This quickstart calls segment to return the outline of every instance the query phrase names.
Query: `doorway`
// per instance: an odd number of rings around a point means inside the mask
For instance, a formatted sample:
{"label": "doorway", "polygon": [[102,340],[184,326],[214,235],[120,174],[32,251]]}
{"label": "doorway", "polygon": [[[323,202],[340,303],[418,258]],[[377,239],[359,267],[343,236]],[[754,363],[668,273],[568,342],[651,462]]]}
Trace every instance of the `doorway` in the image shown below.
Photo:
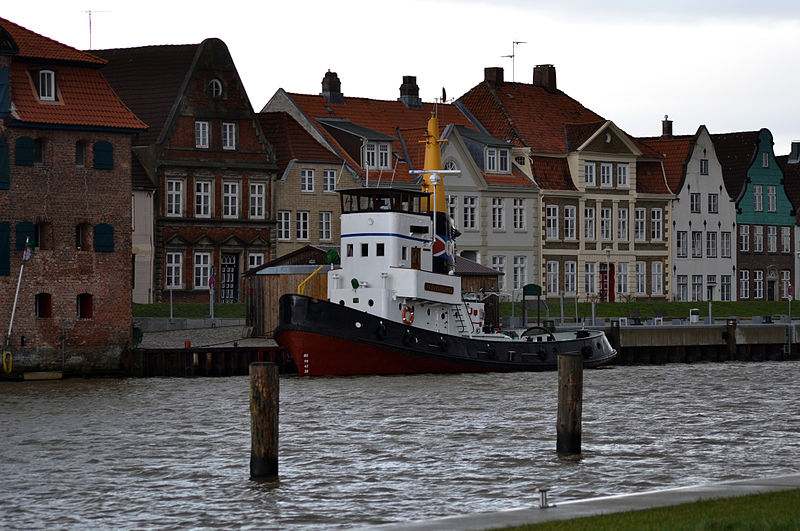
{"label": "doorway", "polygon": [[222,303],[233,303],[238,302],[238,289],[239,267],[239,254],[235,253],[226,253],[222,255],[222,260],[220,286],[220,299]]}

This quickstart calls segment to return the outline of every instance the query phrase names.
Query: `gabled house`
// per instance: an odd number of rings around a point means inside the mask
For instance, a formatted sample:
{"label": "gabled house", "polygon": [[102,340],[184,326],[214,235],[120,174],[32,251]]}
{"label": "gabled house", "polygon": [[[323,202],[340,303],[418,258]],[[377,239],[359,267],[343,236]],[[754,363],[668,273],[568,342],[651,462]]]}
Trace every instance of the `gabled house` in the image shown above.
{"label": "gabled house", "polygon": [[[137,264],[152,263],[152,274],[137,274],[135,292],[140,295],[150,289],[154,300],[208,301],[215,288],[220,302],[240,301],[240,274],[252,266],[264,263],[273,253],[270,234],[274,227],[273,186],[276,170],[273,148],[264,136],[227,47],[221,40],[211,38],[199,44],[159,46],[94,51],[108,61],[106,76],[123,101],[149,125],[149,129],[134,140],[133,152],[144,175],[154,186],[154,195],[137,194],[133,200],[153,201],[152,257],[133,257]],[[147,241],[148,237],[137,233],[148,228],[143,220],[135,228],[134,240]],[[148,209],[134,205],[135,211]]]}
{"label": "gabled house", "polygon": [[[393,186],[419,190],[419,175],[414,173],[424,167],[424,138],[427,120],[435,112],[443,129],[441,135],[446,141],[441,146],[444,170],[459,170],[459,174],[444,174],[445,191],[448,195],[450,215],[460,235],[456,240],[457,254],[502,271],[508,270],[510,281],[520,287],[532,281],[538,202],[538,191],[530,178],[527,151],[524,147],[511,145],[471,126],[467,116],[453,104],[421,102],[415,76],[404,76],[397,101],[390,101],[344,96],[337,73],[327,71],[322,82],[322,92],[317,95],[289,93],[280,88],[263,109],[261,113],[285,113],[293,118],[308,135],[342,162],[335,179],[349,186]],[[324,228],[315,193],[296,193],[298,184],[291,185],[290,193],[278,194],[275,209],[286,212],[278,220],[278,234],[290,237],[306,224],[298,216],[307,216],[309,236]],[[333,238],[338,241],[338,231],[334,229]],[[301,174],[298,186],[304,186]],[[338,217],[339,206],[332,213]],[[294,231],[290,225],[299,222]]]}
{"label": "gabled house", "polygon": [[[0,322],[7,349],[13,353],[15,370],[69,370],[116,369],[131,340],[131,136],[143,132],[147,127],[116,95],[103,76],[104,59],[79,51],[0,18]],[[20,276],[27,243],[34,249]],[[6,337],[12,313],[14,320],[10,338]],[[13,311],[19,278],[19,294]]]}
{"label": "gabled house", "polygon": [[[778,163],[784,176],[784,188],[789,198],[793,205],[800,205],[800,142],[795,141],[791,143],[790,154],[776,157]],[[795,253],[794,269],[793,278],[795,283],[800,277],[800,255],[797,254],[800,249],[800,230],[798,230],[798,224],[800,224],[800,213],[795,206],[795,224],[792,237]],[[797,285],[793,283],[790,295],[795,299],[800,298]]]}
{"label": "gabled house", "polygon": [[789,296],[789,289],[793,284],[794,255],[792,232],[795,225],[796,212],[784,189],[784,176],[774,154],[772,135],[766,128],[756,132],[743,132],[711,135],[721,165],[727,190],[734,199],[737,211],[738,250],[737,254],[738,300],[780,300]]}
{"label": "gabled house", "polygon": [[541,192],[536,225],[541,229],[539,261],[542,267],[533,274],[548,296],[613,301],[616,297],[663,300],[669,289],[669,237],[670,205],[673,195],[666,183],[659,153],[631,137],[610,121],[604,119],[557,89],[555,69],[552,65],[541,65],[534,68],[533,83],[504,82],[503,68],[485,68],[484,80],[461,97],[456,104],[472,117],[474,125],[509,144],[529,149],[531,176]]}
{"label": "gabled house", "polygon": [[671,241],[672,281],[671,298],[677,301],[736,300],[736,207],[725,186],[722,171],[711,136],[705,126],[701,125],[694,135],[672,136],[672,121],[666,118],[662,124],[662,137],[639,139],[664,155],[663,164],[669,186],[677,196],[672,208]]}

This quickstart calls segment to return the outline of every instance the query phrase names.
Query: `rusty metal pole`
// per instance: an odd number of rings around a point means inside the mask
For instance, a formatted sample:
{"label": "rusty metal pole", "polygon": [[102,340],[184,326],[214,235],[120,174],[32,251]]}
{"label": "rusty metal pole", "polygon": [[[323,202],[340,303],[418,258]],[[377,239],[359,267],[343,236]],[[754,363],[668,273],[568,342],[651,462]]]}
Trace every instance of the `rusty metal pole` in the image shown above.
{"label": "rusty metal pole", "polygon": [[558,402],[557,425],[557,453],[562,454],[581,454],[582,387],[583,383],[583,356],[579,353],[574,354],[559,354],[557,358],[558,372]]}
{"label": "rusty metal pole", "polygon": [[250,479],[274,479],[278,477],[278,429],[279,407],[279,384],[278,367],[275,363],[261,362],[254,362],[249,365],[250,387],[251,442]]}

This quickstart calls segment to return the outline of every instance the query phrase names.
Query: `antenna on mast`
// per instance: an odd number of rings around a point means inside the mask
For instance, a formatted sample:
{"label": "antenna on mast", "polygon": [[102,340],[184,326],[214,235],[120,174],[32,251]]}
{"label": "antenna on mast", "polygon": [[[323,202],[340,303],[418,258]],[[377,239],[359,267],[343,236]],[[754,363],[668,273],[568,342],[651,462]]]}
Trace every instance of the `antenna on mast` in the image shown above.
{"label": "antenna on mast", "polygon": [[95,13],[106,13],[110,11],[87,10],[83,11],[83,12],[88,14],[89,30],[89,50],[93,49],[92,48],[92,14]]}
{"label": "antenna on mast", "polygon": [[508,55],[500,56],[503,58],[512,58],[512,81],[515,81],[515,55],[516,55],[515,51],[518,44],[523,44],[527,41],[512,41],[512,54]]}

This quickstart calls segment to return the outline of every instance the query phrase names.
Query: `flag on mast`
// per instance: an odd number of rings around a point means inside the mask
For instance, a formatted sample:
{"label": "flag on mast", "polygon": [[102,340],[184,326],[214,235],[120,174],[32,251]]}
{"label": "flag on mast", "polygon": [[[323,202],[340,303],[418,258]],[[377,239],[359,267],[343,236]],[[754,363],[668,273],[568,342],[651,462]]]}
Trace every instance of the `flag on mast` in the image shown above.
{"label": "flag on mast", "polygon": [[34,248],[34,244],[30,241],[30,237],[27,237],[23,256],[23,263],[27,262],[31,258]]}

